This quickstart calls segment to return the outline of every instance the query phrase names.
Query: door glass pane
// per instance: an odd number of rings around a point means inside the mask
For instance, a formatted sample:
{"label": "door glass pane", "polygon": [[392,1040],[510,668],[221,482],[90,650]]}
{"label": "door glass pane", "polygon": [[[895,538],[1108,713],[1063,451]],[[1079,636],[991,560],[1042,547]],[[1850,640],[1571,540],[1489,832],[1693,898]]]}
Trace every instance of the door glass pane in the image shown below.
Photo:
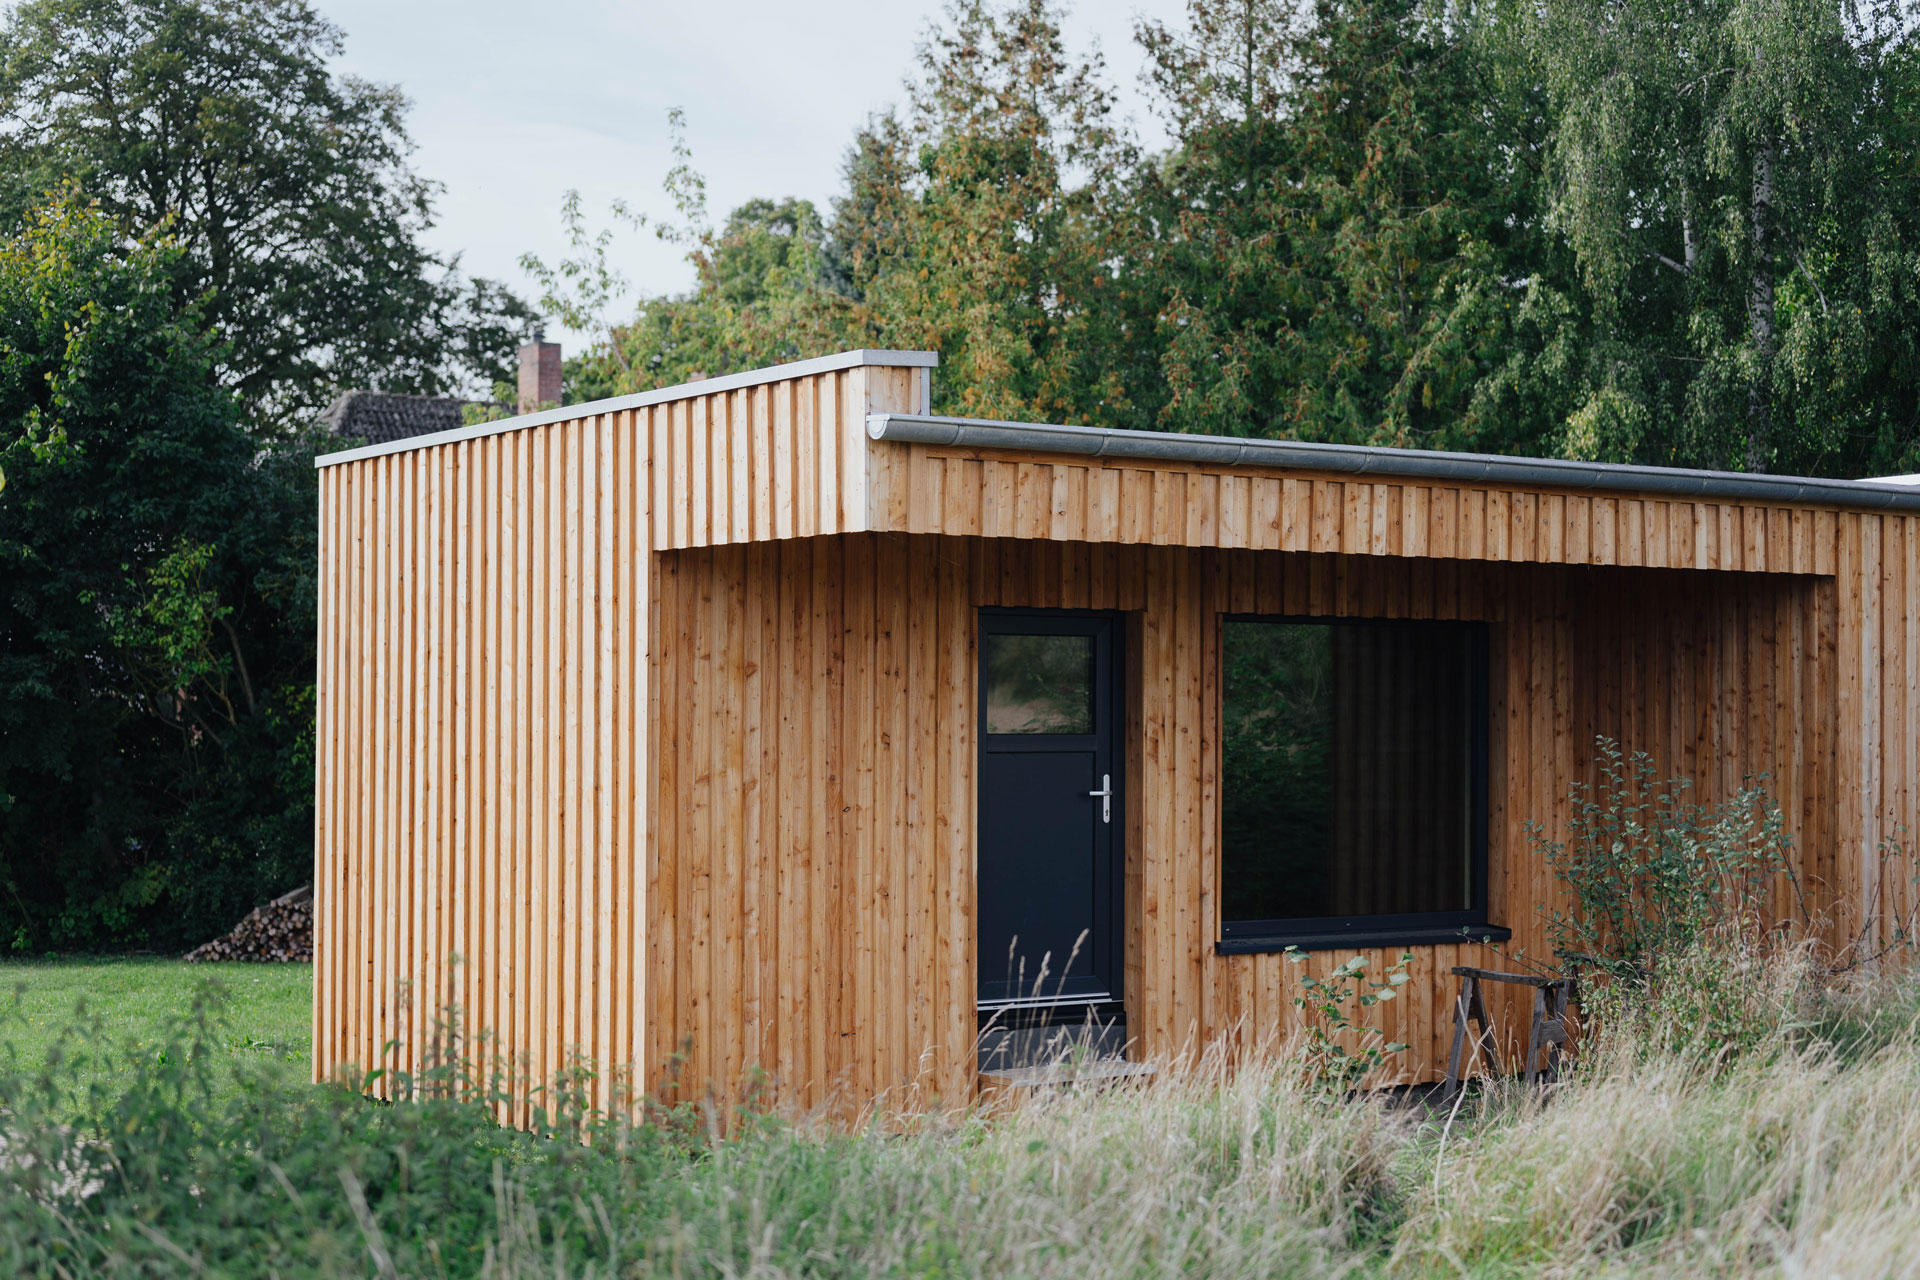
{"label": "door glass pane", "polygon": [[1093,732],[1092,702],[1094,637],[1081,635],[1018,635],[990,634],[985,638],[986,732],[990,734],[1087,734]]}

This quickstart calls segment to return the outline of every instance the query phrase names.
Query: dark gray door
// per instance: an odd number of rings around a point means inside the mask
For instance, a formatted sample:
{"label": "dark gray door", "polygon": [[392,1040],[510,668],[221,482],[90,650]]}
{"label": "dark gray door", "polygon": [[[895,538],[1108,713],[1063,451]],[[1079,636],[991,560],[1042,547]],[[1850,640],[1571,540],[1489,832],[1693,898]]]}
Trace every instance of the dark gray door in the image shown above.
{"label": "dark gray door", "polygon": [[1120,999],[1121,793],[1118,762],[1118,628],[1114,616],[1063,610],[981,611],[979,845],[977,856],[979,1000],[984,1005],[1094,1002]]}

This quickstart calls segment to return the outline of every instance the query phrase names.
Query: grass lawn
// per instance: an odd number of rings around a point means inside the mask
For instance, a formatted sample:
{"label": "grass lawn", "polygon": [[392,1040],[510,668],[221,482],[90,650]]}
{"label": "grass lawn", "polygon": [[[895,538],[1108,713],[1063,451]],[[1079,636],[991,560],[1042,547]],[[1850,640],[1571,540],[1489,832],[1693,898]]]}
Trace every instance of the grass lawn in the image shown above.
{"label": "grass lawn", "polygon": [[230,1000],[221,1046],[228,1057],[288,1063],[290,1070],[303,1071],[311,1060],[311,965],[305,964],[184,963],[175,959],[97,958],[0,962],[0,1059],[17,1052],[20,1068],[38,1069],[62,1029],[74,1025],[77,1007],[97,1016],[106,1043],[158,1053],[169,1018],[187,1013],[201,984],[213,979],[224,985]]}

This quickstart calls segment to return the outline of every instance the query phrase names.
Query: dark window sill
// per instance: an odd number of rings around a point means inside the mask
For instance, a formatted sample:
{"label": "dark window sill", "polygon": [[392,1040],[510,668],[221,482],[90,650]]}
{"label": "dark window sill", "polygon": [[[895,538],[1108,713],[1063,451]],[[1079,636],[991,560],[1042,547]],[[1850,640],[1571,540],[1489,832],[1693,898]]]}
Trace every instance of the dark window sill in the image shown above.
{"label": "dark window sill", "polygon": [[1228,955],[1282,952],[1290,947],[1303,951],[1378,948],[1453,944],[1465,942],[1505,942],[1513,936],[1510,929],[1492,924],[1428,928],[1394,929],[1372,932],[1355,930],[1268,937],[1223,939],[1216,943],[1216,954]]}

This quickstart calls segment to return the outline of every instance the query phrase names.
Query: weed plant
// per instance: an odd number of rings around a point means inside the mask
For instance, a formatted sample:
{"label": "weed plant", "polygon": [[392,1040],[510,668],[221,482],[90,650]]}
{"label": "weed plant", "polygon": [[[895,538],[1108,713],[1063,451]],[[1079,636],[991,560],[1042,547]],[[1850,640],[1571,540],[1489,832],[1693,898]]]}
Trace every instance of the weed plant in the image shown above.
{"label": "weed plant", "polygon": [[219,991],[210,987],[173,1025],[166,1050],[106,1076],[91,1070],[96,1029],[82,1020],[56,1042],[41,1070],[0,1072],[0,1273],[25,1276],[224,1275],[963,1275],[1336,1274],[1390,1230],[1400,1195],[1390,1167],[1412,1134],[1406,1120],[1339,1100],[1297,1070],[1235,1070],[1220,1051],[1194,1058],[1143,1087],[1060,1093],[1009,1113],[890,1117],[867,1132],[843,1133],[805,1117],[722,1116],[699,1106],[587,1110],[584,1067],[536,1092],[529,1132],[500,1127],[497,1107],[531,1101],[502,1078],[476,1079],[457,1053],[458,1026],[444,1022],[428,1070],[381,1080],[393,1098],[378,1102],[352,1084],[312,1087],[271,1062],[225,1061],[233,1085],[217,1090],[211,1068],[223,1033]]}
{"label": "weed plant", "polygon": [[[1413,953],[1406,952],[1388,969],[1384,980],[1373,980],[1367,972],[1367,957],[1357,954],[1335,966],[1324,980],[1302,969],[1296,974],[1299,990],[1292,1003],[1304,1015],[1298,1056],[1309,1079],[1342,1093],[1379,1078],[1395,1056],[1411,1047],[1403,1042],[1387,1042],[1379,1032],[1355,1018],[1364,1016],[1366,1010],[1397,997],[1399,988],[1408,982]],[[1302,966],[1309,956],[1292,945],[1283,952],[1290,965]]]}
{"label": "weed plant", "polygon": [[1792,843],[1783,814],[1766,789],[1766,775],[1755,778],[1724,803],[1708,806],[1692,800],[1690,779],[1661,779],[1654,761],[1643,752],[1625,756],[1617,742],[1602,735],[1595,743],[1600,785],[1577,783],[1569,791],[1568,839],[1553,841],[1538,821],[1527,823],[1530,844],[1557,876],[1566,904],[1546,910],[1549,930],[1560,958],[1619,980],[1642,982],[1657,958],[1686,952],[1710,932],[1762,922],[1774,878],[1792,875],[1788,857]]}

